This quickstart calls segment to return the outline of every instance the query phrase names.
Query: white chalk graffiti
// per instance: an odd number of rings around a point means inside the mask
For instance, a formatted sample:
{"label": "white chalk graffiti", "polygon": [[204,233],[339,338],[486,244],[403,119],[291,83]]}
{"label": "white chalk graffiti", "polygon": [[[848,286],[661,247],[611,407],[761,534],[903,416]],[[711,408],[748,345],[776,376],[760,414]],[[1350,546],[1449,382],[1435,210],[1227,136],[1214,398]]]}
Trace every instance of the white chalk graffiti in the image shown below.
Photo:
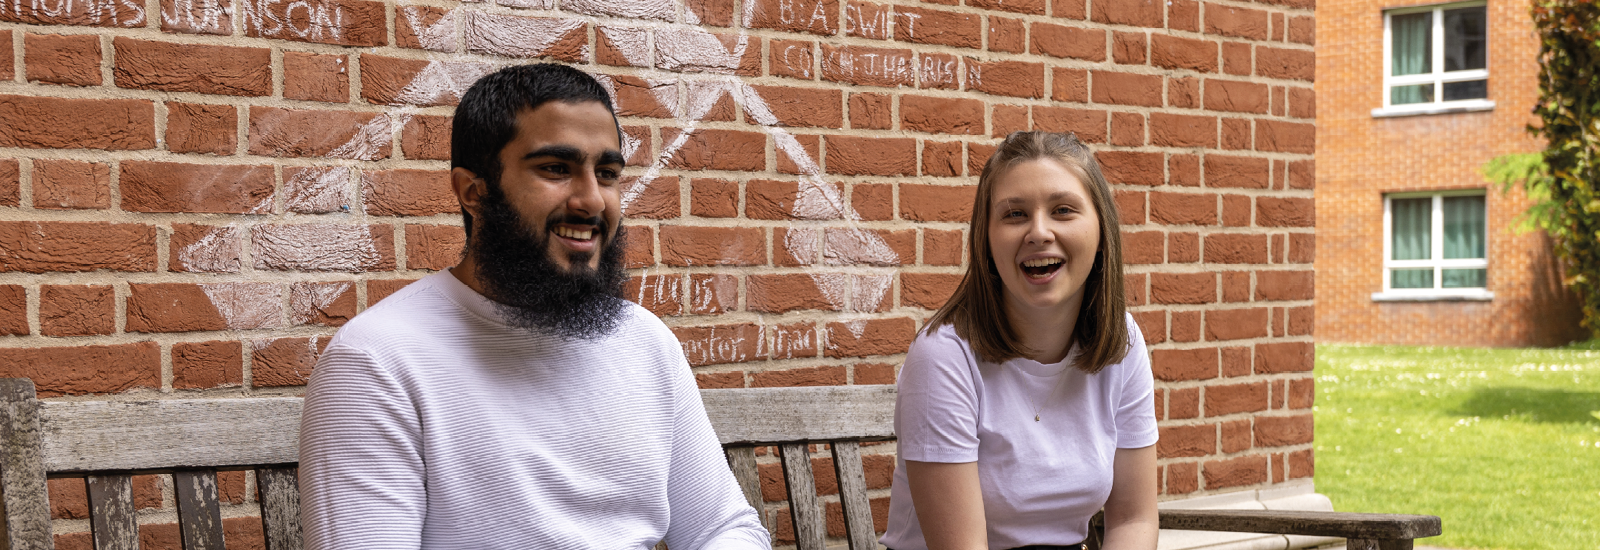
{"label": "white chalk graffiti", "polygon": [[143,3],[136,0],[12,0],[8,2],[0,2],[0,17],[5,15],[26,21],[34,20],[51,23],[60,22],[82,16],[89,24],[98,25],[107,20],[114,26],[135,27],[143,25],[147,19]]}
{"label": "white chalk graffiti", "polygon": [[222,21],[231,14],[231,10],[225,7],[217,0],[175,0],[169,4],[163,3],[160,14],[164,26],[191,30],[197,32],[214,32],[222,30]]}

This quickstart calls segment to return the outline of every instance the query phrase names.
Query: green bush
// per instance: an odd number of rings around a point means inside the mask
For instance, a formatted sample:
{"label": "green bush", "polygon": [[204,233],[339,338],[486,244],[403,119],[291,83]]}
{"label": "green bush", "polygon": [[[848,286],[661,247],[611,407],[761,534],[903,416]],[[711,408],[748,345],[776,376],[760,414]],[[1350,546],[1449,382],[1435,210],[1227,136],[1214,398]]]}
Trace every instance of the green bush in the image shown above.
{"label": "green bush", "polygon": [[1555,251],[1567,268],[1565,283],[1581,297],[1585,326],[1600,338],[1600,197],[1596,188],[1600,183],[1600,71],[1600,7],[1595,0],[1536,0],[1532,10],[1532,18],[1541,41],[1539,83],[1541,96],[1534,110],[1541,124],[1528,126],[1530,132],[1545,139],[1546,147],[1543,152],[1494,158],[1485,168],[1486,176],[1505,185],[1522,185],[1535,204],[1524,216],[1526,225],[1546,231],[1555,241]]}

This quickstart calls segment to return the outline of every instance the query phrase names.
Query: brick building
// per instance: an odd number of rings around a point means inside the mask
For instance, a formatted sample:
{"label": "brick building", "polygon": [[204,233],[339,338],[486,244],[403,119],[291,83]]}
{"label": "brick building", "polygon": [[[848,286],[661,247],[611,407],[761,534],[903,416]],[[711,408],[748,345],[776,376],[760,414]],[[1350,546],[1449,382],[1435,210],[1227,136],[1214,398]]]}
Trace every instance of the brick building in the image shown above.
{"label": "brick building", "polygon": [[[456,262],[464,238],[446,178],[451,107],[474,78],[505,64],[545,59],[575,64],[598,75],[614,92],[631,156],[627,191],[629,294],[673,327],[704,388],[891,383],[913,333],[953,289],[966,262],[963,246],[975,178],[1000,135],[1025,128],[1074,131],[1098,149],[1123,216],[1130,305],[1152,348],[1161,431],[1159,481],[1164,501],[1234,503],[1308,494],[1312,472],[1313,34],[1311,1],[1153,0],[748,0],[504,0],[484,2],[365,0],[26,0],[0,4],[0,212],[0,374],[32,378],[44,398],[145,399],[298,394],[326,340],[349,318],[409,282]],[[175,545],[170,480],[146,475],[135,480],[146,549]],[[59,547],[84,548],[89,538],[81,480],[53,480]],[[249,540],[257,505],[248,473],[221,474],[229,538]],[[762,456],[767,516],[784,542],[791,535],[775,455]],[[895,446],[868,447],[866,462],[881,531]],[[835,510],[829,532],[843,534]]]}
{"label": "brick building", "polygon": [[1479,167],[1497,155],[1538,150],[1542,145],[1523,129],[1537,119],[1530,113],[1537,99],[1538,47],[1526,2],[1380,2],[1368,0],[1333,0],[1320,3],[1317,23],[1318,111],[1316,333],[1321,341],[1438,345],[1505,346],[1556,345],[1587,337],[1574,297],[1561,286],[1559,266],[1543,233],[1517,234],[1511,227],[1530,202],[1520,191],[1504,193],[1480,174]]}

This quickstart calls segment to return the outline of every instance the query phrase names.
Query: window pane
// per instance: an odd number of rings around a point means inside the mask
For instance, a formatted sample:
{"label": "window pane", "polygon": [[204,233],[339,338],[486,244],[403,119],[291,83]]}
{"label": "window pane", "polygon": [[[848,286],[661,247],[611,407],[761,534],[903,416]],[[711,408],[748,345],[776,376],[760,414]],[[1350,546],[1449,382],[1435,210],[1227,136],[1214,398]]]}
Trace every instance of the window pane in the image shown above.
{"label": "window pane", "polygon": [[1431,207],[1432,199],[1428,197],[1407,199],[1391,199],[1392,260],[1408,260],[1431,259]]}
{"label": "window pane", "polygon": [[1420,103],[1430,103],[1434,101],[1434,84],[1423,84],[1425,85],[1399,86],[1391,88],[1391,105],[1398,105]]}
{"label": "window pane", "polygon": [[1486,269],[1443,269],[1441,276],[1443,288],[1486,288]]}
{"label": "window pane", "polygon": [[1445,47],[1444,53],[1445,63],[1444,71],[1470,70],[1486,68],[1485,58],[1486,42],[1486,8],[1482,6],[1444,10],[1443,15]]}
{"label": "window pane", "polygon": [[[1485,258],[1485,196],[1458,196],[1443,198],[1444,244],[1444,259],[1478,259]],[[1450,279],[1447,274],[1444,278],[1447,284]]]}
{"label": "window pane", "polygon": [[1431,48],[1432,12],[1425,12],[1391,16],[1391,34],[1393,42],[1391,46],[1391,64],[1393,76],[1432,73],[1431,61],[1432,57]]}
{"label": "window pane", "polygon": [[1474,80],[1476,81],[1453,82],[1443,84],[1443,101],[1449,101],[1472,99],[1480,99],[1487,98],[1487,80]]}
{"label": "window pane", "polygon": [[1398,289],[1429,289],[1434,288],[1433,281],[1433,271],[1430,267],[1421,269],[1393,269],[1391,275],[1391,288]]}

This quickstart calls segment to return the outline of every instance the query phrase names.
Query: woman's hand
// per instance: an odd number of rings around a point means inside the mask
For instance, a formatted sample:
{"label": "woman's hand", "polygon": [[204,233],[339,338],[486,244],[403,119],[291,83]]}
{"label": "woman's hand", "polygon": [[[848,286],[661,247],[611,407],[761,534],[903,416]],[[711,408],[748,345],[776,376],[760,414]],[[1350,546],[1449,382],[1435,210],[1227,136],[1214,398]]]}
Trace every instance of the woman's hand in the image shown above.
{"label": "woman's hand", "polygon": [[[1106,530],[1104,544],[1105,550],[1152,550],[1156,549],[1159,523],[1157,509],[1156,452],[1155,445],[1134,449],[1117,449],[1114,456],[1112,489],[1104,508]],[[911,471],[908,464],[908,478]]]}
{"label": "woman's hand", "polygon": [[[929,550],[960,550],[987,549],[987,533],[977,463],[942,463],[910,461],[906,460],[906,475],[914,508]],[[1154,452],[1151,446],[1151,464],[1149,469],[1154,469]],[[1152,491],[1151,500],[1153,518],[1154,495]],[[1152,531],[1152,549],[1154,539]]]}

